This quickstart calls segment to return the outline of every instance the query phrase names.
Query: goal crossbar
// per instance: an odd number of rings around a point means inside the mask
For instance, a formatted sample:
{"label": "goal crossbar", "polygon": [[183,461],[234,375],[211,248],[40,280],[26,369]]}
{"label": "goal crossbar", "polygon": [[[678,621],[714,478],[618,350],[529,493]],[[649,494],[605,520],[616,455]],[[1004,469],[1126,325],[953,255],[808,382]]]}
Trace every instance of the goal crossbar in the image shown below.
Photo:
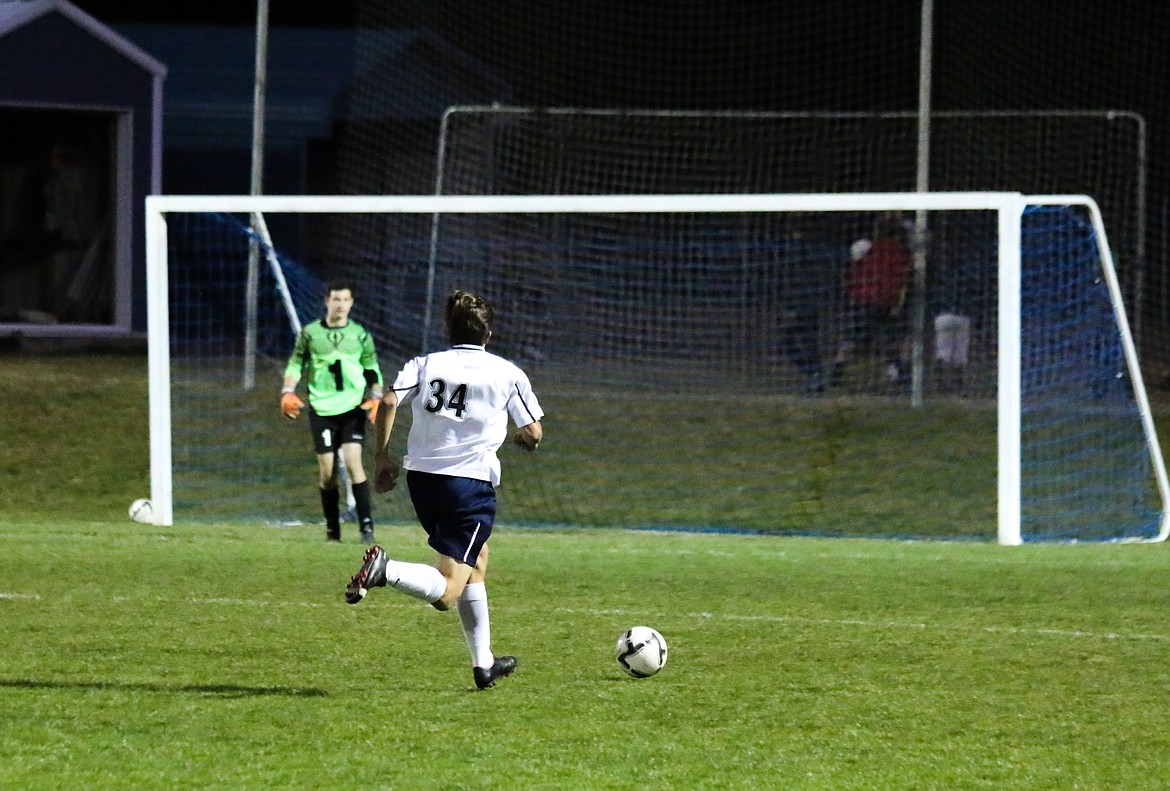
{"label": "goal crossbar", "polygon": [[1084,195],[1030,196],[1013,192],[974,192],[910,193],[704,194],[455,196],[327,196],[159,195],[146,198],[147,281],[150,379],[151,488],[155,517],[160,524],[173,523],[169,347],[167,214],[182,212],[232,213],[373,214],[584,214],[938,211],[995,211],[998,231],[998,369],[997,392],[998,480],[998,541],[1005,545],[1021,544],[1021,215],[1029,205],[1069,205],[1087,208],[1100,242],[1103,265],[1123,343],[1127,367],[1133,383],[1162,504],[1162,519],[1156,540],[1164,540],[1170,532],[1166,511],[1170,490],[1118,284],[1100,213],[1093,199]]}
{"label": "goal crossbar", "polygon": [[149,196],[146,200],[148,215],[178,212],[351,213],[461,214],[576,213],[750,213],[816,211],[1006,210],[1023,205],[1020,192],[955,192],[951,193],[818,193],[796,194],[700,194],[455,196],[451,195],[391,196],[291,196],[193,195]]}

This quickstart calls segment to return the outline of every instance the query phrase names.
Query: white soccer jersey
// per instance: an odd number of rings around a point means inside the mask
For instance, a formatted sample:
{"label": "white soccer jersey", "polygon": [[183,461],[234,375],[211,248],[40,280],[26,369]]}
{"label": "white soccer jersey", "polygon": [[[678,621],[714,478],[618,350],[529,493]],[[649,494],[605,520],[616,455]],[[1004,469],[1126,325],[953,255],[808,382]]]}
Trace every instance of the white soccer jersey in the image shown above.
{"label": "white soccer jersey", "polygon": [[400,404],[411,403],[413,421],[409,432],[404,465],[405,469],[489,481],[494,487],[500,483],[501,469],[496,452],[507,438],[509,415],[518,428],[543,418],[543,413],[526,374],[514,364],[485,350],[483,346],[465,344],[410,360],[397,375],[394,385]]}

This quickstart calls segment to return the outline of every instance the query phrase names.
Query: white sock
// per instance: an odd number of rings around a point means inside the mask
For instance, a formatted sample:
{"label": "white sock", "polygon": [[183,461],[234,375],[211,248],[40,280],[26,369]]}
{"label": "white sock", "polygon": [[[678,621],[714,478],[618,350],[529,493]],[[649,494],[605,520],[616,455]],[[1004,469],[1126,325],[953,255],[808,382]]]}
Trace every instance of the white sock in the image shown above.
{"label": "white sock", "polygon": [[446,589],[446,578],[434,567],[426,564],[401,562],[388,559],[385,571],[388,585],[412,597],[432,603],[441,598]]}
{"label": "white sock", "polygon": [[458,611],[472,659],[474,667],[490,668],[494,661],[494,656],[491,650],[490,625],[485,582],[467,583],[457,603]]}

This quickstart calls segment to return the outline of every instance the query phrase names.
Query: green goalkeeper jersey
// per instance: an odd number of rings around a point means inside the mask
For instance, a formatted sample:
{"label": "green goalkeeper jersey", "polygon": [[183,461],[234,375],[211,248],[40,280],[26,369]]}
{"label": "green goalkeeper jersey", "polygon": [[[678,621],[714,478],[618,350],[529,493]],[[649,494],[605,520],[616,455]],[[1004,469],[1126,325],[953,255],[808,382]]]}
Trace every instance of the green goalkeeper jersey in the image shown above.
{"label": "green goalkeeper jersey", "polygon": [[[329,416],[346,413],[361,404],[368,386],[376,382],[380,389],[382,380],[372,336],[358,323],[352,320],[342,327],[329,327],[320,319],[306,325],[298,336],[294,349],[285,370],[285,378],[306,379],[309,405],[320,415]],[[366,371],[373,372],[368,378]]]}

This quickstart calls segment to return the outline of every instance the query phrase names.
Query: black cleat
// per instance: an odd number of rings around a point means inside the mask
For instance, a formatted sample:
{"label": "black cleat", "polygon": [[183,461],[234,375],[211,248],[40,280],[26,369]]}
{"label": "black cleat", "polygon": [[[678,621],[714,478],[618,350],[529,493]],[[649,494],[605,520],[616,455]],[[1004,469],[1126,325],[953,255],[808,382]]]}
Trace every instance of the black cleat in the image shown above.
{"label": "black cleat", "polygon": [[517,659],[511,656],[496,657],[490,668],[475,667],[473,671],[477,688],[481,690],[493,687],[497,680],[513,673],[517,667]]}
{"label": "black cleat", "polygon": [[370,528],[363,528],[360,533],[361,542],[365,544],[375,544],[375,536],[373,530]]}
{"label": "black cleat", "polygon": [[346,588],[345,597],[346,602],[350,604],[357,604],[364,598],[369,588],[386,586],[387,582],[385,572],[388,558],[383,549],[376,545],[369,548],[364,555],[362,567],[351,579]]}

